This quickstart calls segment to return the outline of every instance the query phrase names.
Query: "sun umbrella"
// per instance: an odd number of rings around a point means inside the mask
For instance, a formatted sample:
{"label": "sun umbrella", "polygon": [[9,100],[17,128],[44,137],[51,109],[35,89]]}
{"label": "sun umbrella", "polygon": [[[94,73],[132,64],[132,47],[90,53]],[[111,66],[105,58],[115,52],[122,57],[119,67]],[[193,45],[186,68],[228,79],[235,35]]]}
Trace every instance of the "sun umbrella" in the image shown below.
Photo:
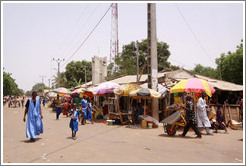
{"label": "sun umbrella", "polygon": [[64,98],[68,98],[72,96],[69,95],[68,95],[61,96]]}
{"label": "sun umbrella", "polygon": [[82,93],[86,90],[83,88],[78,88],[80,89],[76,89],[69,94],[71,95],[78,94],[81,93]]}
{"label": "sun umbrella", "polygon": [[120,85],[119,84],[112,82],[105,82],[103,83],[102,83],[98,86],[97,86],[93,92],[94,95],[98,94],[102,94],[109,93],[113,92],[115,88],[116,88]]}
{"label": "sun umbrella", "polygon": [[135,90],[142,89],[142,87],[136,84],[124,84],[126,85],[121,85],[114,90],[114,93],[118,95],[125,96],[129,96],[129,94],[130,92]]}
{"label": "sun umbrella", "polygon": [[132,97],[141,97],[145,98],[143,97],[149,98],[147,97],[154,98],[161,98],[161,94],[158,92],[152,89],[146,88],[141,88],[143,89],[138,89],[130,92],[129,95]]}
{"label": "sun umbrella", "polygon": [[59,87],[61,88],[54,89],[53,92],[59,93],[61,95],[69,94],[72,92],[70,90],[63,87]]}
{"label": "sun umbrella", "polygon": [[174,86],[174,87],[170,89],[170,93],[185,92],[190,92],[201,93],[205,91],[210,98],[215,91],[215,90],[208,82],[202,79],[195,78],[191,78],[189,79],[188,79],[181,81]]}
{"label": "sun umbrella", "polygon": [[57,93],[51,92],[50,91],[47,95],[47,97],[57,97]]}

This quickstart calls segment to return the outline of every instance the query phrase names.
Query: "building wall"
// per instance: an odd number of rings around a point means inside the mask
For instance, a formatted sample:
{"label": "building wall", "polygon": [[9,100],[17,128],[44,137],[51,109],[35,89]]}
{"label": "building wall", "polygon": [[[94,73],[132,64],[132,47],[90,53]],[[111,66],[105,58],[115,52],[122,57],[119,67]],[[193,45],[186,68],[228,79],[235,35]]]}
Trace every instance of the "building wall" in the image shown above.
{"label": "building wall", "polygon": [[107,57],[102,57],[94,56],[92,59],[92,85],[94,85],[105,81],[105,77],[107,77]]}

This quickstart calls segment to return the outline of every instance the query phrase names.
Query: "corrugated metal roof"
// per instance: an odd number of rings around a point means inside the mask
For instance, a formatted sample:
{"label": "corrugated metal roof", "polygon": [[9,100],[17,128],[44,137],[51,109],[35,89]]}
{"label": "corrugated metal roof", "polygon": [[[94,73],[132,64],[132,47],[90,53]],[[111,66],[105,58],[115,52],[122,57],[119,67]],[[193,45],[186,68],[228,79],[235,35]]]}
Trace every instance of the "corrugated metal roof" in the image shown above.
{"label": "corrugated metal roof", "polygon": [[225,91],[243,91],[243,85],[240,85],[229,82],[224,81],[215,79],[200,75],[194,75],[198,78],[204,79],[205,80],[213,86],[214,88]]}

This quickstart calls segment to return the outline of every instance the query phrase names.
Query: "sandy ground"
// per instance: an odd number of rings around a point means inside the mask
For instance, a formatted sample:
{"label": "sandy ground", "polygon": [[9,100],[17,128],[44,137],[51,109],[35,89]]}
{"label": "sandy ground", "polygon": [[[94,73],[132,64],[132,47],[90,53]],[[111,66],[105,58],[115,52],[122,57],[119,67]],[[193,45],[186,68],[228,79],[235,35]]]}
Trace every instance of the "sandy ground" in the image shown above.
{"label": "sandy ground", "polygon": [[126,126],[115,125],[111,126],[105,124],[99,123],[90,124],[88,121],[86,125],[79,125],[79,130],[77,134],[77,140],[71,139],[71,131],[69,127],[69,123],[70,119],[61,114],[59,120],[55,119],[56,114],[49,109],[43,107],[43,115],[44,133],[38,136],[37,142],[31,143],[25,134],[25,128],[26,124],[22,121],[24,112],[24,108],[8,108],[6,104],[3,109],[3,163],[243,163],[243,151],[244,141],[241,141],[243,134],[242,130],[229,130],[229,134],[223,134],[222,130],[212,136],[203,135],[202,139],[193,138],[196,136],[192,130],[188,133],[186,138],[179,137],[182,131],[178,131],[174,137],[169,137],[164,131],[162,126],[155,129],[130,128]]}

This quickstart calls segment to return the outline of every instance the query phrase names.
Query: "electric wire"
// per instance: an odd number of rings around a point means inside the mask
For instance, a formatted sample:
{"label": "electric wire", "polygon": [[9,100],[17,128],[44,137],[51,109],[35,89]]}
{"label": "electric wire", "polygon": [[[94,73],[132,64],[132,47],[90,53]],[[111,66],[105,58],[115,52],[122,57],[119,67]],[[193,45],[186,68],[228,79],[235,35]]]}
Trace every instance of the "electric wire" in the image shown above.
{"label": "electric wire", "polygon": [[65,65],[79,50],[84,44],[95,30],[101,22],[108,12],[112,6],[112,3],[107,10],[101,18],[96,25],[92,30],[87,36],[85,39],[80,45],[69,58],[69,59],[62,64],[61,67]]}
{"label": "electric wire", "polygon": [[192,33],[199,45],[202,49],[203,51],[206,55],[211,61],[213,64],[214,62],[213,61],[203,46],[197,36],[194,32],[190,25],[185,17],[183,13],[177,3],[176,6],[181,15],[185,22],[188,27]]}
{"label": "electric wire", "polygon": [[[77,38],[81,32],[83,29],[84,31],[85,26],[81,26],[83,27],[79,29],[81,30],[77,31],[77,32],[73,37],[71,41],[71,43],[70,41],[66,48],[65,50],[64,48],[63,54],[68,54],[66,53],[68,49],[68,48],[72,46],[72,43],[76,43],[75,42]],[[89,17],[80,25],[86,25],[84,24],[88,23],[89,18],[91,21],[92,15],[93,17],[98,6],[90,13],[93,13],[89,15]],[[66,59],[67,55],[65,55],[63,59]]]}

